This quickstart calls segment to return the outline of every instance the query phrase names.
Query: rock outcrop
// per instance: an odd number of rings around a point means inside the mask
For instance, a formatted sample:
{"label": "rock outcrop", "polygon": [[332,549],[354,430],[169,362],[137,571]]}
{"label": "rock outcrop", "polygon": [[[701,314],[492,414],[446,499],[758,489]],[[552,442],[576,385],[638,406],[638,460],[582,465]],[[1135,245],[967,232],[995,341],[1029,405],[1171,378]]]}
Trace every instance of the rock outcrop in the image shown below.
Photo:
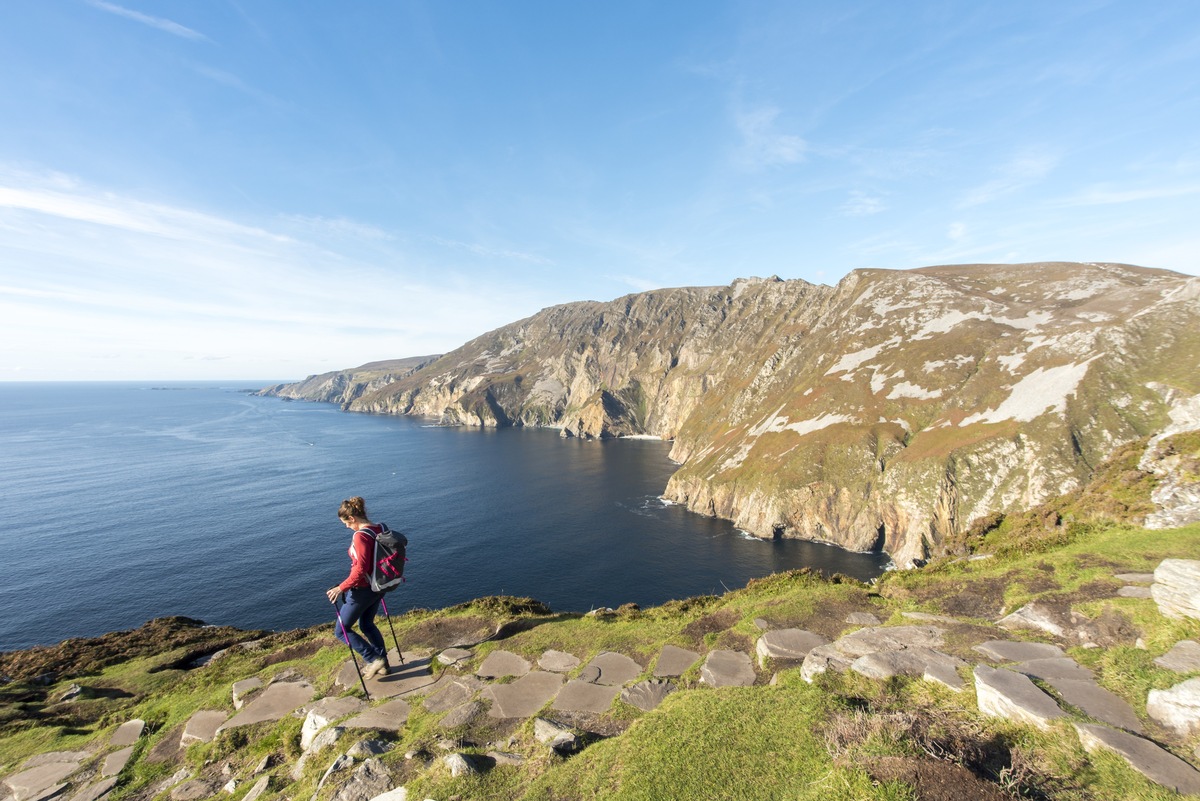
{"label": "rock outcrop", "polygon": [[[1121,445],[1168,430],[1200,427],[1200,370],[1194,358],[1200,337],[1200,278],[1118,264],[1042,263],[933,267],[909,271],[857,270],[833,287],[775,279],[741,279],[726,287],[668,289],[633,295],[608,303],[586,302],[557,306],[487,334],[392,382],[377,374],[326,380],[309,393],[296,386],[271,389],[275,394],[340,401],[353,411],[430,416],[452,425],[558,427],[564,435],[588,438],[651,435],[674,441],[671,457],[682,464],[664,494],[695,512],[727,518],[757,537],[803,537],[857,550],[884,550],[903,566],[941,552],[977,518],[1029,507],[1085,484],[1095,466]],[[1179,486],[1170,495],[1172,503],[1187,513],[1191,490]]]}

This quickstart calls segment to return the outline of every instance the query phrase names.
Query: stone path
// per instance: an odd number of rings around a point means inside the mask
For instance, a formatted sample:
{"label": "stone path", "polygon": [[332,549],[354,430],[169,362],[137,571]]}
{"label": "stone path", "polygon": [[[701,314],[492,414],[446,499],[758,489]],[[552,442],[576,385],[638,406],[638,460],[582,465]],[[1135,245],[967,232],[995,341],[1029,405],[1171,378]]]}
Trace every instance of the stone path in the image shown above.
{"label": "stone path", "polygon": [[[184,724],[181,745],[211,741],[222,732],[303,713],[300,760],[294,771],[356,729],[398,732],[406,725],[414,704],[420,704],[449,737],[485,714],[494,719],[534,719],[537,737],[564,755],[582,746],[570,729],[539,716],[547,712],[603,714],[618,701],[651,712],[678,688],[676,681],[685,674],[714,689],[759,684],[761,671],[800,664],[801,677],[810,682],[826,671],[853,671],[870,678],[915,677],[961,692],[973,684],[980,712],[1047,729],[1070,720],[1086,750],[1111,750],[1153,781],[1184,793],[1200,793],[1200,772],[1146,737],[1146,726],[1127,701],[1097,684],[1094,674],[1053,644],[999,639],[976,643],[971,663],[943,651],[947,628],[965,623],[954,618],[921,612],[902,613],[911,624],[885,626],[872,614],[860,612],[847,616],[846,626],[862,626],[833,641],[807,630],[764,626],[752,653],[716,649],[705,654],[668,644],[646,664],[613,650],[598,653],[586,664],[575,654],[549,649],[536,658],[496,649],[480,660],[471,648],[455,647],[434,654],[390,651],[391,671],[365,681],[369,702],[353,694],[314,700],[315,688],[302,678],[282,676],[266,684],[256,676],[232,685],[233,717],[225,710],[199,710]],[[85,761],[96,778],[67,801],[100,801],[116,784],[146,727],[143,721],[131,720],[116,729],[103,750],[39,755],[3,781],[12,801],[41,801],[61,794]],[[1200,617],[1200,562],[1167,559],[1154,574],[1119,574],[1117,597],[1153,600],[1165,614]],[[1200,678],[1190,678],[1168,689],[1150,691],[1145,711],[1152,721],[1184,739],[1200,730]],[[1033,629],[1052,634],[1063,627],[1062,612],[1031,603],[995,623],[1000,629]],[[1185,639],[1154,661],[1159,667],[1185,674],[1200,671],[1200,643]],[[173,801],[212,796],[222,783],[193,778],[185,771],[157,792],[171,791]],[[354,769],[348,784],[379,782],[369,769],[342,754],[322,778]],[[359,690],[361,680],[353,662],[346,659],[335,681],[342,690]],[[263,775],[245,797],[252,800],[269,789]],[[450,768],[468,773],[479,766],[465,756]],[[389,745],[366,740],[357,746],[377,755]],[[495,751],[496,762],[520,763],[521,757]],[[961,627],[953,640],[964,647]],[[225,791],[236,792],[236,780]]]}

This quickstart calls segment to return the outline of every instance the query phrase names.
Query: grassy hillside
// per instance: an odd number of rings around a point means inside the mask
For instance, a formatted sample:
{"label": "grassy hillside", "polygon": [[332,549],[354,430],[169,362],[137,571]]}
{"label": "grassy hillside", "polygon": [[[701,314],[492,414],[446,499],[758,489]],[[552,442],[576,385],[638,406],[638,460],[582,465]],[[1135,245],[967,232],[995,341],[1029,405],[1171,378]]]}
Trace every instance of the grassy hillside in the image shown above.
{"label": "grassy hillside", "polygon": [[[847,799],[1167,799],[1179,796],[1147,780],[1114,755],[1085,753],[1068,722],[1043,731],[980,714],[966,667],[967,689],[959,693],[920,679],[873,680],[851,672],[827,672],[806,684],[796,663],[769,660],[758,669],[755,686],[714,689],[701,683],[698,663],[678,680],[679,688],[651,713],[617,701],[604,713],[546,713],[583,733],[584,748],[572,756],[559,756],[535,740],[532,720],[480,718],[450,732],[412,696],[410,718],[382,760],[411,798],[514,799]],[[1118,597],[1119,573],[1152,571],[1162,559],[1200,556],[1200,525],[1155,532],[1113,520],[1121,510],[1143,504],[1150,483],[1118,458],[1085,491],[974,532],[959,548],[987,558],[947,557],[920,570],[890,573],[873,585],[800,571],[770,576],[724,596],[692,598],[642,610],[631,606],[600,615],[556,614],[530,599],[489,598],[443,610],[413,610],[393,618],[405,650],[440,650],[455,642],[478,641],[469,670],[498,648],[535,660],[549,648],[572,653],[584,662],[607,650],[626,654],[650,671],[664,644],[705,652],[726,648],[752,654],[763,628],[801,627],[832,639],[858,628],[845,622],[849,613],[870,612],[886,625],[912,625],[911,613],[940,616],[948,633],[943,651],[972,663],[982,661],[971,646],[984,640],[1006,638],[1053,641],[1047,634],[996,629],[996,619],[1033,600],[1071,613],[1096,633],[1091,648],[1059,640],[1069,655],[1094,673],[1101,686],[1129,702],[1154,739],[1193,765],[1200,736],[1182,740],[1159,728],[1145,713],[1147,692],[1172,686],[1188,677],[1156,666],[1154,660],[1182,639],[1200,639],[1200,621],[1165,619],[1150,599]],[[308,763],[298,782],[288,776],[300,753],[300,717],[224,733],[212,742],[177,749],[180,728],[199,709],[231,710],[230,685],[248,677],[304,676],[323,695],[361,694],[334,684],[347,655],[324,627],[267,636],[256,650],[233,649],[201,669],[185,665],[200,650],[228,643],[228,630],[208,630],[180,618],[167,626],[177,634],[162,652],[138,651],[125,641],[126,658],[71,659],[86,643],[0,655],[0,672],[12,679],[0,689],[0,775],[12,775],[31,754],[96,747],[127,719],[142,718],[149,727],[109,799],[147,799],[181,767],[198,776],[242,778],[267,758],[271,797],[331,799],[338,782],[315,790],[333,757],[370,732],[359,732]],[[498,750],[522,755],[522,765],[497,765],[475,776],[452,777],[440,759],[445,745],[469,755]],[[86,689],[75,701],[55,702],[74,683]],[[229,798],[244,797],[252,782],[242,781]],[[53,668],[59,675],[39,682],[35,677]]]}

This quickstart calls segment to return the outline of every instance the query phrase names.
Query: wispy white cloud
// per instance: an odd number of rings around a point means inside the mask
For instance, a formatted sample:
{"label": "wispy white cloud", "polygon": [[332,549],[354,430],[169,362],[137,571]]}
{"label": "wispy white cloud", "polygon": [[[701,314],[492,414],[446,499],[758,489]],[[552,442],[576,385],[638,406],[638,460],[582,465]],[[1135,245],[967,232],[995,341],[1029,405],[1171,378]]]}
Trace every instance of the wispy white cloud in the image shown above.
{"label": "wispy white cloud", "polygon": [[740,163],[753,168],[769,167],[797,163],[804,160],[809,145],[802,137],[777,131],[776,122],[781,110],[773,106],[763,106],[753,109],[736,112],[734,121],[741,138],[737,156]]}
{"label": "wispy white cloud", "polygon": [[552,265],[551,260],[534,253],[474,243],[462,242],[439,237],[431,237],[432,241],[444,247],[460,251],[464,251],[483,258],[521,261],[532,264],[543,265]]}
{"label": "wispy white cloud", "polygon": [[604,277],[630,287],[637,292],[645,292],[662,288],[662,283],[653,281],[641,277],[622,274],[611,274]]}
{"label": "wispy white cloud", "polygon": [[1027,152],[1016,157],[999,169],[999,176],[966,192],[959,206],[968,207],[982,205],[1037,184],[1047,177],[1058,164],[1058,157],[1045,152]]}
{"label": "wispy white cloud", "polygon": [[965,223],[960,222],[956,222],[951,224],[947,230],[947,237],[954,241],[961,241],[966,237],[968,228]]}
{"label": "wispy white cloud", "polygon": [[[278,377],[279,364],[297,364],[295,377],[372,360],[445,351],[516,317],[565,299],[536,289],[443,270],[429,279],[390,233],[349,220],[299,215],[260,226],[186,208],[148,202],[91,187],[66,175],[16,173],[0,166],[0,356],[0,378]],[[209,356],[229,356],[204,372]],[[365,242],[371,257],[360,258]],[[365,313],[348,311],[359,304]]]}
{"label": "wispy white cloud", "polygon": [[170,20],[149,15],[102,0],[84,0],[90,5],[100,10],[130,19],[148,26],[161,30],[179,37],[197,41],[211,41],[207,36],[192,29]]}
{"label": "wispy white cloud", "polygon": [[877,214],[887,210],[888,206],[881,197],[860,191],[852,191],[848,200],[840,208],[841,213],[848,216],[867,216]]}
{"label": "wispy white cloud", "polygon": [[1054,201],[1050,201],[1047,205],[1058,207],[1096,206],[1132,203],[1193,195],[1200,193],[1200,185],[1190,185],[1137,189],[1117,189],[1106,186],[1097,186],[1089,188],[1077,194]]}

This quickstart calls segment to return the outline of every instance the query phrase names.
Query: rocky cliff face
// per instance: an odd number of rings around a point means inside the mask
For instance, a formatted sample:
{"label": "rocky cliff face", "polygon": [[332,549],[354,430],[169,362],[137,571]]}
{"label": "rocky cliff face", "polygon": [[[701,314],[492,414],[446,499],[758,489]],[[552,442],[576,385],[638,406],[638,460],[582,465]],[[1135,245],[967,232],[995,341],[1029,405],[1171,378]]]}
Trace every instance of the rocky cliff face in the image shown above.
{"label": "rocky cliff face", "polygon": [[1112,264],[1039,263],[855,271],[833,287],[775,279],[740,279],[728,287],[671,289],[633,295],[608,303],[585,302],[554,307],[485,335],[398,380],[363,387],[346,407],[358,411],[436,416],[446,424],[559,426],[565,436],[598,437],[650,434],[674,440],[672,457],[682,464],[664,494],[694,511],[724,517],[757,536],[813,538],[857,550],[882,548],[904,565],[938,552],[945,539],[985,514],[1033,505],[1083,484],[1094,466],[1121,444],[1162,431],[1200,391],[1200,279],[1157,270]]}
{"label": "rocky cliff face", "polygon": [[437,359],[437,355],[374,362],[350,369],[309,376],[304,381],[288,384],[281,384],[266,388],[255,394],[265,396],[333,403],[340,404],[344,409],[352,401],[364,394],[381,389],[407,376]]}

